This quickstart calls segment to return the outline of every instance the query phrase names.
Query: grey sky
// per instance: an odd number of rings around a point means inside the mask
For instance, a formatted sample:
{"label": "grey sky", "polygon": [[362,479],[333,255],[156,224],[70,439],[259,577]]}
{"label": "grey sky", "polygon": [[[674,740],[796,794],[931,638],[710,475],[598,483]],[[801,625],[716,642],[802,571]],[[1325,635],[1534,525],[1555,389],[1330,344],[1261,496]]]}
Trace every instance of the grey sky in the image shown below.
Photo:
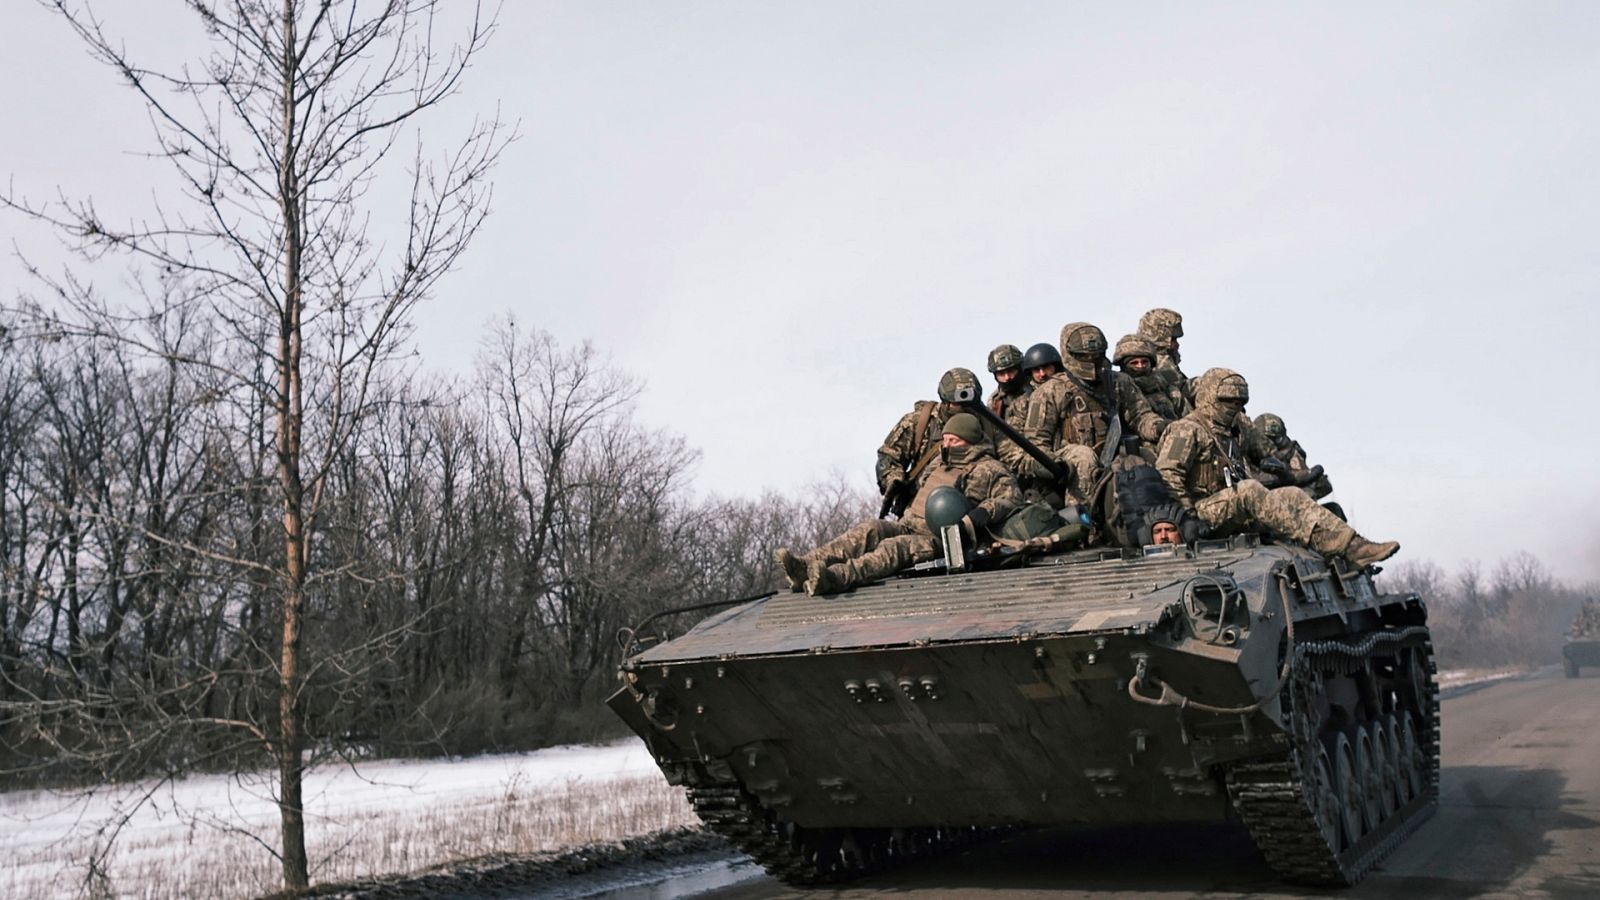
{"label": "grey sky", "polygon": [[[1115,341],[1151,306],[1172,306],[1186,315],[1185,369],[1232,366],[1252,381],[1252,413],[1275,411],[1330,474],[1358,528],[1446,566],[1526,547],[1567,577],[1600,577],[1600,427],[1590,404],[1600,369],[1592,354],[1600,299],[1600,5],[1589,3],[1266,4],[510,3],[464,95],[425,129],[440,141],[496,105],[523,130],[498,171],[495,213],[463,266],[419,317],[418,346],[432,369],[466,372],[488,318],[507,311],[571,344],[587,338],[647,381],[646,421],[682,432],[703,454],[698,487],[725,495],[794,487],[837,470],[868,484],[875,448],[892,423],[953,364],[979,369],[994,344],[1053,341],[1065,321],[1094,321]],[[38,195],[59,184],[132,210],[148,200],[153,168],[125,152],[149,146],[138,109],[39,7],[13,2],[0,16],[6,32],[6,175]],[[177,6],[146,1],[112,19],[134,47],[183,54],[198,35]],[[7,220],[24,247],[48,246]]]}

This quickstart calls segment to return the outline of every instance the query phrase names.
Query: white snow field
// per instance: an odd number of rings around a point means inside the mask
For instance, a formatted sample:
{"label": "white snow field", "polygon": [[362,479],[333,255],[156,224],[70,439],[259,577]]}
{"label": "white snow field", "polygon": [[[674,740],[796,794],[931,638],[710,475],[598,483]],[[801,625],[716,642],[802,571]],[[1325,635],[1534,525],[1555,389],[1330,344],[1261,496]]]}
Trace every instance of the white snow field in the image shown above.
{"label": "white snow field", "polygon": [[[390,760],[316,769],[306,778],[307,839],[313,883],[419,870],[444,862],[496,853],[524,854],[610,840],[697,823],[680,789],[667,786],[641,741],[633,740],[610,745],[558,747],[526,754],[425,761]],[[23,898],[101,896],[153,898],[258,896],[278,889],[278,813],[273,801],[273,772],[242,776],[196,776],[174,781],[102,786],[91,790],[28,791],[0,794],[0,896]]]}
{"label": "white snow field", "polygon": [[[557,747],[526,754],[423,761],[380,761],[314,770],[306,780],[307,831],[313,883],[421,870],[442,863],[492,854],[528,854],[646,834],[664,829],[698,824],[680,789],[667,786],[641,741],[631,740],[610,745]],[[276,857],[278,814],[272,799],[273,774],[196,776],[174,781],[105,786],[89,790],[0,793],[0,897],[31,898],[101,896],[150,898],[251,897],[274,891],[280,883]],[[1449,689],[1521,674],[1516,669],[1440,672],[1440,686]]]}

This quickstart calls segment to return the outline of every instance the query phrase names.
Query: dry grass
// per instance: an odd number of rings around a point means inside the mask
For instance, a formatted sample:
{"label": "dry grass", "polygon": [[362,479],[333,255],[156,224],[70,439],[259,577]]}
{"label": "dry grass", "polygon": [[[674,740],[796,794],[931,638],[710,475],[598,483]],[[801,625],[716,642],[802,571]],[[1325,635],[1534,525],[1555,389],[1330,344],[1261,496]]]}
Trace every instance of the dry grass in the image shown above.
{"label": "dry grass", "polygon": [[[423,810],[337,812],[308,824],[308,850],[313,861],[313,882],[331,882],[416,871],[443,863],[493,854],[524,855],[619,839],[698,824],[683,792],[655,776],[602,782],[576,781],[555,786],[508,783],[498,800],[440,804]],[[149,899],[254,897],[278,889],[281,877],[275,858],[257,837],[192,821],[182,843],[141,844],[124,836],[102,869],[87,862],[101,850],[96,838],[62,842],[27,861],[11,860],[0,877],[0,895],[11,897],[137,897]],[[275,833],[259,835],[268,845],[276,839]]]}

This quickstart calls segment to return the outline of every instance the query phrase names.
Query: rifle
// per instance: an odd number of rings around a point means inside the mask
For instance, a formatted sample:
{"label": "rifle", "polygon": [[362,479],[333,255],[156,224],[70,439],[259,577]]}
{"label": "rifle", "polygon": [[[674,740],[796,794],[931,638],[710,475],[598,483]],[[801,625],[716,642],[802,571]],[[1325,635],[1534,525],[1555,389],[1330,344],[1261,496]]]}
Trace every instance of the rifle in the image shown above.
{"label": "rifle", "polygon": [[915,495],[915,484],[920,475],[938,454],[941,447],[941,442],[932,442],[913,466],[905,473],[905,477],[891,485],[884,495],[877,517],[882,518],[893,512],[897,519],[901,517]]}

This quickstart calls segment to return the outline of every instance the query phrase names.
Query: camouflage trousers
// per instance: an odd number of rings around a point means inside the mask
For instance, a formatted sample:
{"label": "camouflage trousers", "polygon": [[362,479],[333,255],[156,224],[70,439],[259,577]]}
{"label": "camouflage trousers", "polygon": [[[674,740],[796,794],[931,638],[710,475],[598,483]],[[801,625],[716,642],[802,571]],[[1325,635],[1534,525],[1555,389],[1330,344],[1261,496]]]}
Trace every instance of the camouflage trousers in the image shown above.
{"label": "camouflage trousers", "polygon": [[890,576],[912,565],[940,557],[940,546],[932,535],[895,521],[873,519],[860,522],[839,536],[806,554],[804,559],[820,561],[847,587]]}
{"label": "camouflage trousers", "polygon": [[1081,444],[1067,444],[1055,456],[1068,471],[1068,481],[1065,487],[1067,498],[1076,503],[1086,504],[1091,500],[1090,496],[1102,472],[1098,456],[1092,448]]}
{"label": "camouflage trousers", "polygon": [[1317,503],[1302,489],[1295,487],[1269,489],[1256,480],[1246,480],[1202,499],[1195,506],[1195,514],[1208,525],[1215,536],[1262,530],[1277,539],[1299,542],[1323,554],[1337,554],[1343,551],[1355,534],[1354,530],[1330,511]]}

